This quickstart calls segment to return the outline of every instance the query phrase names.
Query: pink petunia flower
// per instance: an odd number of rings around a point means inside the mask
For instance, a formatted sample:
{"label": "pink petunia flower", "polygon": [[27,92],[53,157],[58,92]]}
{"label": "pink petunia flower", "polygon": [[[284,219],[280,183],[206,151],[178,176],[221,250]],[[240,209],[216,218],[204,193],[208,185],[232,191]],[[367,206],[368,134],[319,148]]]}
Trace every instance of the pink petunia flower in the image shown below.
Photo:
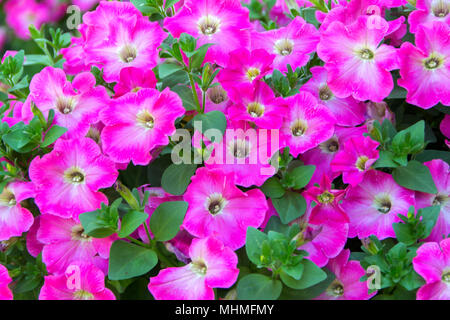
{"label": "pink petunia flower", "polygon": [[115,98],[121,97],[127,93],[132,92],[136,92],[144,88],[155,88],[156,86],[157,80],[152,70],[149,69],[147,70],[140,68],[131,67],[127,67],[120,71],[120,77],[119,82],[115,85],[114,89],[115,93]]}
{"label": "pink petunia flower", "polygon": [[360,262],[355,260],[349,260],[351,250],[345,249],[335,258],[330,260],[326,267],[336,275],[335,279],[325,291],[315,299],[318,300],[367,300],[373,297],[377,292],[369,294],[367,281],[361,282],[360,278],[364,276],[366,272],[360,264]]}
{"label": "pink petunia flower", "polygon": [[13,1],[7,1],[4,7],[4,10],[6,14],[6,22],[14,31],[18,37],[25,40],[30,38],[29,29],[28,30],[29,25],[34,25],[38,30],[44,22],[51,21],[50,11],[47,5],[43,3],[40,3],[34,0],[15,0]]}
{"label": "pink petunia flower", "polygon": [[249,30],[251,26],[249,19],[247,8],[242,7],[239,0],[215,0],[217,1],[203,0],[196,1],[190,0],[186,0],[182,9],[174,16],[165,19],[164,26],[177,39],[183,32],[191,35],[198,39],[197,44],[200,46],[209,43],[215,44],[208,49],[204,62],[214,62],[222,66],[227,65],[229,53],[240,48],[248,48],[250,43],[250,37]]}
{"label": "pink petunia flower", "polygon": [[432,194],[420,192],[416,192],[415,196],[417,208],[422,208],[436,205],[440,206],[440,212],[435,225],[430,235],[427,239],[427,241],[440,241],[443,237],[445,238],[450,235],[450,171],[448,163],[440,159],[436,159],[423,164],[429,168],[438,192],[436,194]]}
{"label": "pink petunia flower", "polygon": [[307,151],[299,157],[306,165],[315,165],[316,167],[315,171],[308,185],[311,186],[319,182],[324,174],[331,178],[332,180],[340,174],[331,170],[331,162],[342,147],[349,138],[363,135],[367,130],[366,126],[348,128],[336,126],[334,135],[329,139],[321,143],[316,147]]}
{"label": "pink petunia flower", "polygon": [[29,230],[26,235],[26,247],[28,251],[28,252],[31,256],[36,257],[42,252],[44,245],[44,244],[40,242],[37,238],[37,233],[39,229],[40,225],[40,216],[38,216],[34,218],[34,222],[30,229]]}
{"label": "pink petunia flower", "polygon": [[182,226],[190,233],[199,238],[213,236],[220,240],[227,246],[234,250],[242,247],[245,243],[246,232],[248,227],[259,227],[264,220],[266,211],[268,210],[267,202],[263,193],[258,189],[254,189],[244,192],[235,186],[234,173],[226,173],[219,170],[211,170],[204,167],[197,169],[196,173],[191,179],[192,181],[184,195],[184,200],[188,202],[189,206]]}
{"label": "pink petunia flower", "polygon": [[417,300],[450,300],[450,239],[448,238],[438,242],[430,242],[422,244],[418,249],[416,257],[412,259],[414,270],[425,279],[426,284],[417,291]]}
{"label": "pink petunia flower", "polygon": [[12,281],[11,277],[9,276],[8,271],[5,266],[1,265],[0,266],[0,300],[13,300],[13,295],[11,290],[8,286]]}
{"label": "pink petunia flower", "polygon": [[287,72],[287,65],[289,64],[293,70],[306,64],[310,58],[309,54],[315,51],[317,43],[319,42],[319,33],[312,24],[306,23],[301,17],[297,17],[285,27],[260,33],[252,33],[251,45],[253,49],[263,49],[270,53],[274,53],[276,56],[273,65],[274,69],[278,69],[282,72]]}
{"label": "pink petunia flower", "polygon": [[342,126],[355,126],[361,124],[364,120],[365,109],[364,104],[356,100],[352,97],[342,98],[336,97],[327,85],[327,70],[323,67],[317,66],[311,68],[312,78],[300,88],[303,91],[311,92],[318,101],[329,109],[336,119],[336,124]]}
{"label": "pink petunia flower", "polygon": [[84,229],[81,224],[73,219],[66,219],[52,215],[46,214],[42,214],[40,220],[40,226],[37,235],[37,240],[44,244],[42,255],[42,260],[46,266],[49,273],[59,274],[64,273],[68,266],[77,261],[84,261],[95,265],[107,273],[107,263],[109,256],[110,247],[115,238],[114,236],[103,238],[93,238],[84,234]]}
{"label": "pink petunia flower", "polygon": [[410,25],[410,33],[416,33],[419,29],[419,25],[424,25],[431,26],[434,21],[440,21],[450,25],[450,2],[447,0],[417,0],[415,5],[416,9],[410,13],[408,17],[408,21]]}
{"label": "pink petunia flower", "polygon": [[360,16],[355,22],[347,26],[338,21],[333,22],[321,35],[321,39],[317,48],[318,55],[325,63],[325,67],[328,73],[328,86],[335,95],[341,98],[352,96],[359,101],[370,100],[380,103],[393,90],[393,80],[390,71],[398,68],[398,58],[395,48],[384,44],[379,45],[388,30],[388,24],[384,19],[378,16],[373,16],[377,21],[379,28],[369,27],[368,16]]}
{"label": "pink petunia flower", "polygon": [[32,225],[34,220],[33,216],[29,210],[21,206],[20,202],[35,195],[33,187],[30,183],[22,182],[12,182],[5,186],[0,195],[0,241],[7,240],[13,237],[18,237],[22,235],[22,233],[28,231]]}
{"label": "pink petunia flower", "polygon": [[175,127],[174,123],[177,118],[183,116],[185,111],[181,100],[178,95],[167,88],[161,92],[155,89],[151,89],[145,88],[140,90],[136,93],[128,94],[117,99],[112,100],[109,106],[101,111],[100,116],[102,121],[106,126],[102,131],[101,135],[103,150],[107,154],[115,161],[119,163],[128,163],[131,159],[135,165],[147,165],[152,158],[150,151],[157,147],[167,145],[169,142],[168,136],[172,135],[175,131]]}
{"label": "pink petunia flower", "polygon": [[221,241],[211,237],[201,239],[194,239],[189,249],[189,255],[192,262],[183,267],[172,267],[161,270],[156,277],[151,277],[148,287],[150,293],[154,296],[156,300],[214,300],[214,292],[213,288],[228,288],[232,286],[237,279],[239,272],[237,268],[238,259],[236,254],[229,248],[223,245]]}
{"label": "pink petunia flower", "polygon": [[447,138],[445,141],[448,148],[450,148],[450,140],[447,139],[450,139],[450,115],[445,115],[444,119],[441,121],[440,126],[440,130],[445,137]]}
{"label": "pink petunia flower", "polygon": [[354,187],[350,186],[342,203],[342,207],[349,217],[350,221],[349,237],[353,237],[357,236],[361,239],[374,235],[381,240],[390,237],[396,237],[392,224],[401,221],[398,215],[401,214],[405,215],[408,211],[409,207],[415,205],[414,192],[397,185],[390,174],[375,170],[369,170],[360,184]]}
{"label": "pink petunia flower", "polygon": [[105,288],[105,275],[99,268],[94,265],[81,261],[77,261],[70,264],[66,269],[64,274],[44,276],[45,282],[41,289],[39,296],[39,300],[115,300],[115,297],[113,293],[110,289]]}
{"label": "pink petunia flower", "polygon": [[[87,72],[78,74],[71,83],[67,81],[65,73],[60,69],[50,67],[46,67],[39,73],[34,76],[30,84],[30,92],[31,98],[38,108],[47,116],[50,109],[55,111],[54,123],[68,129],[62,138],[79,138],[85,136],[89,129],[89,125],[98,122],[98,113],[101,108],[108,104],[109,98],[106,89],[101,86],[95,86],[96,83],[95,78],[92,74]],[[31,108],[26,108],[23,117],[32,117],[32,113]]]}
{"label": "pink petunia flower", "polygon": [[256,129],[252,128],[249,123],[240,121],[231,124],[226,130],[222,140],[218,143],[214,142],[209,148],[210,149],[214,144],[214,148],[210,157],[205,160],[205,166],[210,169],[218,169],[226,173],[234,173],[237,185],[248,187],[253,185],[260,186],[269,178],[275,174],[276,170],[270,163],[270,159],[280,148],[279,137],[278,130]]}
{"label": "pink petunia flower", "polygon": [[288,110],[287,105],[282,98],[276,97],[271,88],[265,83],[261,81],[257,81],[252,85],[241,86],[233,99],[234,104],[228,108],[228,115],[231,121],[232,120],[240,121],[241,120],[253,123],[259,128],[272,129],[279,129],[282,124],[283,118],[287,113]]}
{"label": "pink petunia flower", "polygon": [[77,140],[57,140],[53,150],[41,158],[37,157],[32,160],[29,170],[29,175],[36,189],[35,201],[41,212],[45,214],[51,214],[66,218],[78,219],[79,214],[100,208],[101,203],[108,203],[107,197],[97,190],[112,186],[117,178],[118,174],[113,161],[102,155],[98,146],[92,139],[84,138]]}
{"label": "pink petunia flower", "polygon": [[440,102],[445,105],[450,105],[450,87],[442,84],[448,83],[450,76],[450,27],[446,24],[442,22],[435,22],[430,26],[419,26],[416,35],[415,46],[408,42],[404,42],[399,50],[400,64],[400,77],[397,84],[407,90],[406,102],[416,105],[424,109],[429,109]]}
{"label": "pink petunia flower", "polygon": [[272,63],[275,56],[262,49],[258,49],[251,51],[244,48],[241,48],[230,52],[228,62],[224,68],[218,73],[218,79],[225,90],[231,94],[236,90],[237,90],[236,94],[231,95],[234,97],[238,97],[240,93],[239,87],[242,85],[250,85],[262,78],[269,73],[273,71],[272,67]]}
{"label": "pink petunia flower", "polygon": [[342,223],[348,223],[349,219],[347,215],[340,205],[340,203],[345,194],[345,190],[332,189],[331,180],[324,174],[321,179],[319,186],[314,186],[309,188],[304,192],[304,196],[310,200],[315,202],[317,204],[310,210],[314,221],[321,221],[330,220]]}
{"label": "pink petunia flower", "polygon": [[289,146],[291,154],[296,157],[300,154],[317,146],[321,143],[327,140],[333,136],[335,123],[335,118],[326,107],[318,103],[312,94],[308,92],[301,92],[294,96],[286,98],[285,101],[289,107],[288,114],[281,128],[281,133],[282,145]]}
{"label": "pink petunia flower", "polygon": [[372,165],[379,158],[379,153],[377,149],[380,144],[367,136],[351,137],[344,145],[343,149],[337,153],[331,163],[331,167],[334,172],[343,172],[343,182],[354,186],[358,185],[363,179],[365,173],[369,170]]}

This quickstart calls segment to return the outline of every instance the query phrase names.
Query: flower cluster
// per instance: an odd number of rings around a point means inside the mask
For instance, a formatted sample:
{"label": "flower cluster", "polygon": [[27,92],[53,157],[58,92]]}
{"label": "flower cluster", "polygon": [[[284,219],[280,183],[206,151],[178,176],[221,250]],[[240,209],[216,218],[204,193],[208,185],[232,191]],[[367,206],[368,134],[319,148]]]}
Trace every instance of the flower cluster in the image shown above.
{"label": "flower cluster", "polygon": [[31,39],[39,51],[25,52],[12,41],[0,65],[0,172],[0,299],[38,297],[42,299],[110,300],[135,297],[137,291],[155,299],[372,299],[450,299],[450,115],[450,1],[443,0],[408,2],[404,0],[294,1],[222,0],[146,1],[136,8],[133,1],[72,1],[84,12],[81,23],[71,33],[40,25],[60,22],[69,3],[63,1],[3,0],[6,22],[19,39]]}

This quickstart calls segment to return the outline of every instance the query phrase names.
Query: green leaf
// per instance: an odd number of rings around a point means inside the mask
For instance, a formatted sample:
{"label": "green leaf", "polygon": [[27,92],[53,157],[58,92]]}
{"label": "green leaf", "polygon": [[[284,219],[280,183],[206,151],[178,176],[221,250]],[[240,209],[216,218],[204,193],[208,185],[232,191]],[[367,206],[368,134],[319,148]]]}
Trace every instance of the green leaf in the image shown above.
{"label": "green leaf", "polygon": [[292,266],[285,266],[287,265],[282,266],[282,271],[289,276],[296,280],[300,280],[303,274],[304,269],[304,265],[301,263],[296,264],[298,265]]}
{"label": "green leaf", "polygon": [[425,284],[425,283],[424,279],[413,270],[412,269],[410,273],[401,279],[400,284],[409,291],[414,290],[420,287]]}
{"label": "green leaf", "polygon": [[192,69],[199,68],[200,68],[203,62],[208,49],[215,44],[211,43],[207,43],[198,48],[192,56],[191,58],[191,62],[190,66]]}
{"label": "green leaf", "polygon": [[160,65],[159,65],[158,69],[159,75],[160,78],[164,78],[178,71],[183,70],[183,66],[177,64],[169,63],[165,63]]}
{"label": "green leaf", "polygon": [[307,165],[303,166],[300,166],[295,168],[290,172],[288,174],[293,180],[293,184],[292,188],[296,189],[300,189],[304,187],[308,184],[312,177],[315,171],[316,167],[313,165]]}
{"label": "green leaf", "polygon": [[257,266],[261,265],[261,261],[262,251],[263,242],[267,240],[268,236],[264,233],[253,227],[249,227],[247,230],[245,247],[247,255],[250,261],[251,261]]}
{"label": "green leaf", "polygon": [[261,187],[262,192],[268,197],[273,198],[278,198],[282,197],[285,193],[286,191],[282,185],[277,177],[272,177],[267,180],[264,183]]}
{"label": "green leaf", "polygon": [[391,147],[393,152],[397,155],[403,155],[413,153],[417,153],[424,148],[425,130],[425,122],[422,120],[411,126],[406,129],[399,132],[394,136]]}
{"label": "green leaf", "polygon": [[406,244],[407,245],[411,245],[415,243],[416,241],[416,237],[411,225],[403,223],[393,223],[393,228],[395,232],[397,240]]}
{"label": "green leaf", "polygon": [[423,163],[424,162],[430,161],[434,159],[441,159],[450,164],[450,153],[449,151],[435,150],[426,150],[416,155],[415,160],[419,161]]}
{"label": "green leaf", "polygon": [[399,185],[412,190],[424,192],[433,194],[437,193],[437,189],[434,182],[430,172],[429,168],[417,161],[413,160],[414,161],[410,161],[406,167],[399,167],[394,169],[393,174],[393,178]]}
{"label": "green leaf", "polygon": [[392,152],[388,151],[380,150],[379,153],[379,159],[371,166],[374,168],[393,168],[398,167],[398,165],[393,159],[394,156]]}
{"label": "green leaf", "polygon": [[249,274],[242,278],[239,282],[237,286],[237,296],[238,300],[276,300],[280,296],[282,289],[282,283],[278,280],[274,280],[264,275],[260,274]]}
{"label": "green leaf", "polygon": [[[227,120],[225,116],[221,111],[215,110],[204,114],[199,114],[194,117],[193,122],[194,122],[196,128],[198,128],[198,127],[195,123],[196,122],[201,122],[201,128],[200,132],[203,133],[210,129],[217,129],[223,134],[225,131],[227,124]],[[218,141],[212,141],[215,142],[220,142]]]}
{"label": "green leaf", "polygon": [[301,263],[303,264],[304,268],[302,276],[299,281],[283,272],[280,274],[282,282],[292,289],[305,289],[315,285],[319,283],[327,278],[327,274],[310,260],[304,259]]}
{"label": "green leaf", "polygon": [[84,229],[84,233],[92,237],[97,238],[105,238],[115,233],[117,228],[117,224],[111,223],[102,219],[99,210],[94,211],[83,213],[79,216],[80,221]]}
{"label": "green leaf", "polygon": [[181,85],[177,85],[173,87],[172,86],[171,90],[178,94],[181,99],[182,99],[183,105],[183,106],[187,111],[196,110],[196,106],[192,92],[192,90],[186,86]]}
{"label": "green leaf", "polygon": [[53,143],[66,132],[67,132],[68,129],[64,127],[56,126],[58,125],[53,125],[47,132],[45,135],[43,142],[41,143],[41,147],[46,147]]}
{"label": "green leaf", "polygon": [[31,54],[30,55],[26,55],[26,60],[25,58],[24,66],[34,65],[38,65],[51,66],[52,64],[48,56],[45,55]]}
{"label": "green leaf", "polygon": [[315,298],[324,292],[331,284],[335,278],[335,274],[327,269],[326,268],[322,269],[326,272],[327,278],[319,283],[306,289],[298,290],[292,289],[286,286],[283,289],[280,299],[285,300],[311,300]]}
{"label": "green leaf", "polygon": [[125,238],[138,228],[141,224],[145,222],[148,217],[148,214],[143,212],[133,210],[128,212],[123,216],[123,217],[121,221],[121,227],[120,231],[117,232],[117,235],[121,238]]}
{"label": "green leaf", "polygon": [[422,218],[421,223],[423,226],[423,232],[420,236],[420,239],[424,239],[428,237],[431,233],[431,232],[435,225],[439,216],[441,207],[439,206],[432,206],[430,207],[426,207],[418,210],[417,216],[423,217]]}
{"label": "green leaf", "polygon": [[278,213],[283,224],[286,224],[301,216],[305,213],[306,209],[306,202],[303,196],[297,193],[291,191],[287,191],[283,197],[276,199],[272,199],[272,202],[277,212]]}
{"label": "green leaf", "polygon": [[169,193],[175,195],[182,195],[186,190],[190,182],[191,178],[194,174],[196,170],[197,166],[196,164],[185,164],[171,164],[164,172],[162,176],[161,184],[164,190]]}
{"label": "green leaf", "polygon": [[2,137],[2,138],[5,144],[9,146],[14,150],[18,152],[21,152],[21,148],[28,144],[31,140],[29,135],[25,134],[22,129],[18,128],[14,130],[14,126],[12,131]]}
{"label": "green leaf", "polygon": [[139,276],[144,274],[151,270],[157,264],[158,260],[156,253],[153,250],[120,240],[118,240],[112,244],[110,252],[108,276],[110,280],[123,280]]}
{"label": "green leaf", "polygon": [[180,227],[183,222],[188,207],[188,203],[184,201],[172,201],[168,202],[165,202],[161,204],[156,208],[151,217],[150,222],[150,228],[153,234],[155,239],[159,241],[167,241],[173,239],[179,231]]}

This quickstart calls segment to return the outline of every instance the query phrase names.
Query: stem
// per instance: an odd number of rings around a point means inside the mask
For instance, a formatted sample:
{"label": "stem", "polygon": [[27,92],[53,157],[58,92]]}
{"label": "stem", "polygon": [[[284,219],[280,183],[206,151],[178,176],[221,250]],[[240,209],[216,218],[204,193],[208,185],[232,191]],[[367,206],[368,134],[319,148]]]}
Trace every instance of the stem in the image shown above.
{"label": "stem", "polygon": [[202,89],[202,113],[204,113],[206,101],[206,91],[203,91]]}
{"label": "stem", "polygon": [[132,242],[140,246],[148,248],[151,248],[151,246],[143,242],[133,238],[130,236],[125,237]]}
{"label": "stem", "polygon": [[192,76],[188,70],[188,75],[190,82],[193,94],[195,99],[197,110],[198,112],[202,114],[203,112],[203,111],[200,105],[199,98],[197,92],[195,88],[195,84]]}

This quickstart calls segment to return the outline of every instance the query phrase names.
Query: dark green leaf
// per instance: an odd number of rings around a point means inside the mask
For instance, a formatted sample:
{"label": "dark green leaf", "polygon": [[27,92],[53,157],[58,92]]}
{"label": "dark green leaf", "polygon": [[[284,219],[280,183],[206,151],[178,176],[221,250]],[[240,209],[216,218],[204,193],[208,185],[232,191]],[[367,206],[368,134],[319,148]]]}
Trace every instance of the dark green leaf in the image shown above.
{"label": "dark green leaf", "polygon": [[274,280],[264,275],[260,274],[249,274],[242,278],[239,282],[237,286],[237,296],[238,300],[276,300],[279,296],[281,294],[282,286],[281,282],[278,280]]}
{"label": "dark green leaf", "polygon": [[150,228],[153,234],[155,239],[159,241],[166,241],[170,240],[176,236],[179,231],[188,207],[188,203],[183,201],[171,201],[169,202],[165,202],[161,204],[156,208],[151,217],[150,222]]}
{"label": "dark green leaf", "polygon": [[175,195],[182,195],[186,190],[191,178],[194,174],[196,170],[197,166],[196,164],[185,164],[172,164],[163,172],[161,183],[164,190],[169,193]]}
{"label": "dark green leaf", "polygon": [[399,167],[394,169],[393,173],[393,177],[396,182],[400,185],[404,187],[409,189],[433,194],[437,193],[437,189],[434,182],[429,169],[424,165],[417,161],[413,160],[414,161],[410,161],[406,167]]}
{"label": "dark green leaf", "polygon": [[306,202],[303,196],[298,193],[290,191],[287,191],[283,197],[276,199],[272,199],[272,202],[277,212],[278,213],[283,224],[286,224],[301,216],[305,213],[306,209]]}

